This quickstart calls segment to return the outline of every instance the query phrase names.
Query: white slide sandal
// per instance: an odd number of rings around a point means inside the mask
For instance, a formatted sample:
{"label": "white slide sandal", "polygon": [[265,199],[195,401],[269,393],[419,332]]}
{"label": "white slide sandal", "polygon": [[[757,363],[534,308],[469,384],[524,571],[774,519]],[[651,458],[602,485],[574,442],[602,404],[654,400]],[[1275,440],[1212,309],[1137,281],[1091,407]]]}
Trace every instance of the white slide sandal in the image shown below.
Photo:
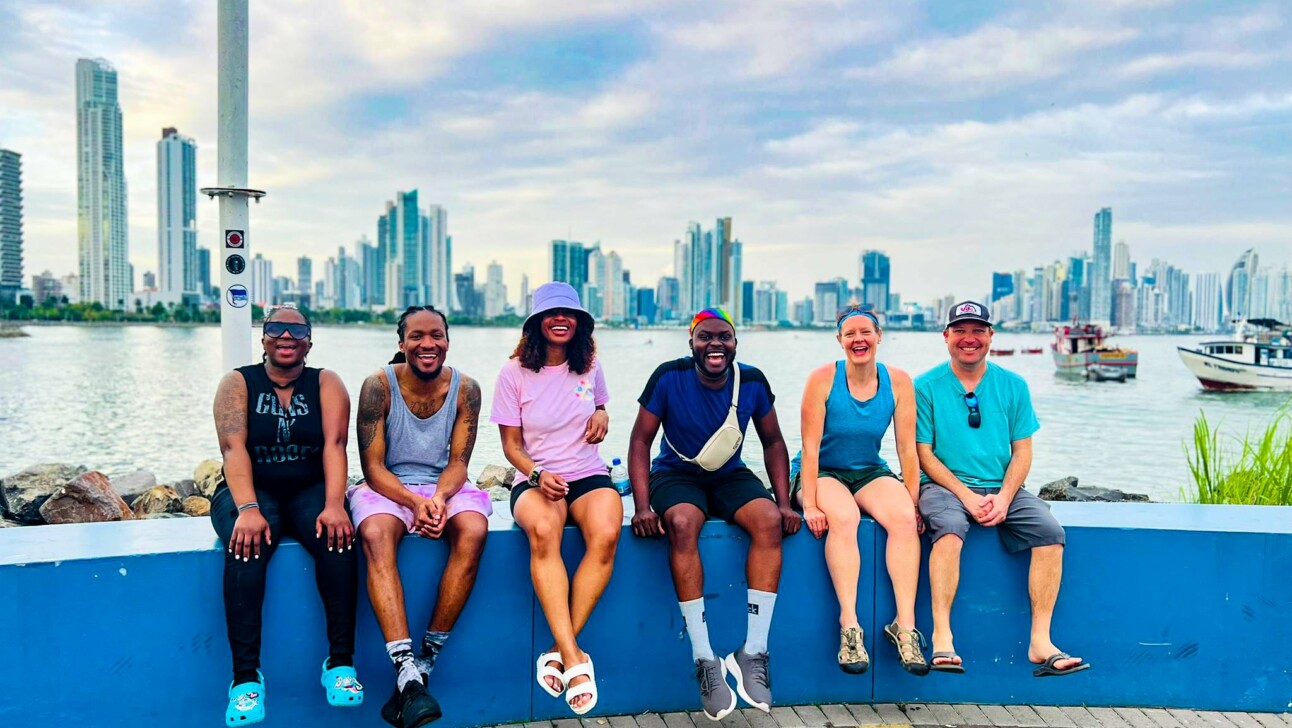
{"label": "white slide sandal", "polygon": [[[537,682],[546,693],[555,698],[560,698],[569,682],[564,679],[564,671],[552,666],[547,663],[554,662],[564,667],[560,654],[555,651],[540,654],[537,659],[536,666]],[[555,691],[547,681],[549,677],[555,678],[561,682],[562,688]]]}
{"label": "white slide sandal", "polygon": [[[574,714],[579,715],[584,715],[596,706],[598,699],[598,693],[594,667],[590,654],[587,661],[574,666],[563,674],[562,679],[567,688],[564,698]],[[586,682],[576,686],[570,686],[570,681],[579,676],[586,676],[590,679]],[[589,695],[590,699],[580,707],[575,707],[574,700],[582,695]]]}

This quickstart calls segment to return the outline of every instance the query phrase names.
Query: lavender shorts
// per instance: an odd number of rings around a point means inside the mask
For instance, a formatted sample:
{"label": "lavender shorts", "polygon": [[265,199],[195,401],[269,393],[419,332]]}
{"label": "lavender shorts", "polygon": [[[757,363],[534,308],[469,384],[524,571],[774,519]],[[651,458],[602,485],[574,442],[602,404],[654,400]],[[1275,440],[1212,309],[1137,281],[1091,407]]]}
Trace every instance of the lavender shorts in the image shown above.
{"label": "lavender shorts", "polygon": [[[368,517],[378,514],[387,514],[395,516],[404,521],[409,533],[413,533],[414,515],[411,510],[398,504],[373,490],[363,481],[346,489],[353,522],[356,528]],[[488,517],[493,511],[489,494],[467,481],[459,491],[446,502],[448,520],[463,512],[476,512]],[[435,484],[404,484],[407,489],[424,498],[432,498],[436,490]]]}

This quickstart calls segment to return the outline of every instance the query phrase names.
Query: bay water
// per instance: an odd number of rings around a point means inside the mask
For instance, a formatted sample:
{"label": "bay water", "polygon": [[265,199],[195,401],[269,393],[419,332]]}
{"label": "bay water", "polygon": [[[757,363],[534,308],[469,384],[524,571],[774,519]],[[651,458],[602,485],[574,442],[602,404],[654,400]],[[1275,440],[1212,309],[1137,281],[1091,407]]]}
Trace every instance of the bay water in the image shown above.
{"label": "bay water", "polygon": [[[200,460],[220,457],[210,405],[222,372],[220,330],[215,326],[184,327],[51,325],[26,327],[28,338],[0,339],[0,477],[36,463],[59,462],[84,465],[112,476],[140,469],[153,471],[163,483],[188,478]],[[1190,482],[1185,449],[1200,411],[1230,436],[1260,430],[1289,398],[1286,393],[1206,393],[1178,359],[1176,346],[1195,346],[1201,336],[1128,336],[1115,341],[1139,351],[1139,378],[1125,382],[1092,382],[1056,374],[1045,334],[997,333],[993,348],[1016,350],[1015,356],[993,357],[992,362],[1021,374],[1028,382],[1042,427],[1034,438],[1034,463],[1028,482],[1033,487],[1072,474],[1082,483],[1145,493],[1157,500],[1179,500]],[[628,438],[642,388],[658,363],[688,354],[686,331],[601,329],[595,335],[611,393],[609,434],[602,446],[603,459],[626,458]],[[739,331],[738,359],[763,369],[777,398],[776,409],[791,455],[798,447],[801,391],[811,368],[843,356],[830,330]],[[482,425],[469,471],[473,477],[487,464],[505,465],[497,429],[487,421],[496,375],[518,341],[518,330],[454,326],[446,362],[480,381],[483,392]],[[386,362],[397,349],[397,335],[392,326],[317,326],[308,363],[338,372],[356,405],[363,380]],[[890,331],[879,347],[879,360],[916,375],[949,358],[941,333]],[[743,454],[749,466],[762,470],[762,452],[751,426]],[[897,469],[891,431],[883,448],[892,468]],[[354,437],[350,437],[350,471],[360,473]],[[1021,348],[1043,347],[1042,355],[1023,355]]]}

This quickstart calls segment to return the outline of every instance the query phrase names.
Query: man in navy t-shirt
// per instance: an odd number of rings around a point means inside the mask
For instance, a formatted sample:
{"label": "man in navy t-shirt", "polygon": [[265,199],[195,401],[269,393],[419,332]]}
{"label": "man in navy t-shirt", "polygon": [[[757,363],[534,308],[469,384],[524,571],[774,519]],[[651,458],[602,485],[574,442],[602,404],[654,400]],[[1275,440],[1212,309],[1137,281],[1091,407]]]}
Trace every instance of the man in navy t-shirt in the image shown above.
{"label": "man in navy t-shirt", "polygon": [[[782,531],[789,535],[798,531],[802,518],[788,506],[788,454],[773,407],[774,397],[763,373],[756,368],[734,363],[737,342],[731,318],[721,309],[705,309],[691,321],[691,356],[659,365],[639,398],[640,408],[630,439],[629,472],[637,512],[632,521],[634,535],[648,537],[667,535],[670,546],[670,562],[675,588],[692,646],[704,713],[718,722],[736,707],[736,697],[725,681],[727,671],[736,677],[737,692],[752,706],[769,712],[771,701],[767,639],[780,576]],[[748,574],[748,634],[744,646],[720,661],[709,643],[703,597],[703,569],[698,548],[699,533],[709,514],[739,526],[749,533]],[[752,420],[763,447],[767,471],[776,495],[774,500],[758,478],[742,462],[739,449],[720,465],[700,455],[711,437],[723,427],[733,403],[734,367],[739,365],[738,427],[743,434]],[[662,424],[664,432],[659,453],[651,463],[648,453]]]}

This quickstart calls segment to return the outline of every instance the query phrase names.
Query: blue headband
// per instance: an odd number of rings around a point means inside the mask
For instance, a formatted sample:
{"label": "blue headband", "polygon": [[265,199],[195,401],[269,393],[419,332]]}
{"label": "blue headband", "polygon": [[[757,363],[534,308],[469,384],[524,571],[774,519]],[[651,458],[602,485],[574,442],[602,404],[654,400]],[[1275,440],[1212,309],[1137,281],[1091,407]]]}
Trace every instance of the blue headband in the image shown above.
{"label": "blue headband", "polygon": [[872,312],[858,309],[854,309],[849,311],[842,316],[837,323],[837,331],[841,331],[843,322],[852,317],[860,315],[868,318],[878,327],[879,323],[876,317]]}

